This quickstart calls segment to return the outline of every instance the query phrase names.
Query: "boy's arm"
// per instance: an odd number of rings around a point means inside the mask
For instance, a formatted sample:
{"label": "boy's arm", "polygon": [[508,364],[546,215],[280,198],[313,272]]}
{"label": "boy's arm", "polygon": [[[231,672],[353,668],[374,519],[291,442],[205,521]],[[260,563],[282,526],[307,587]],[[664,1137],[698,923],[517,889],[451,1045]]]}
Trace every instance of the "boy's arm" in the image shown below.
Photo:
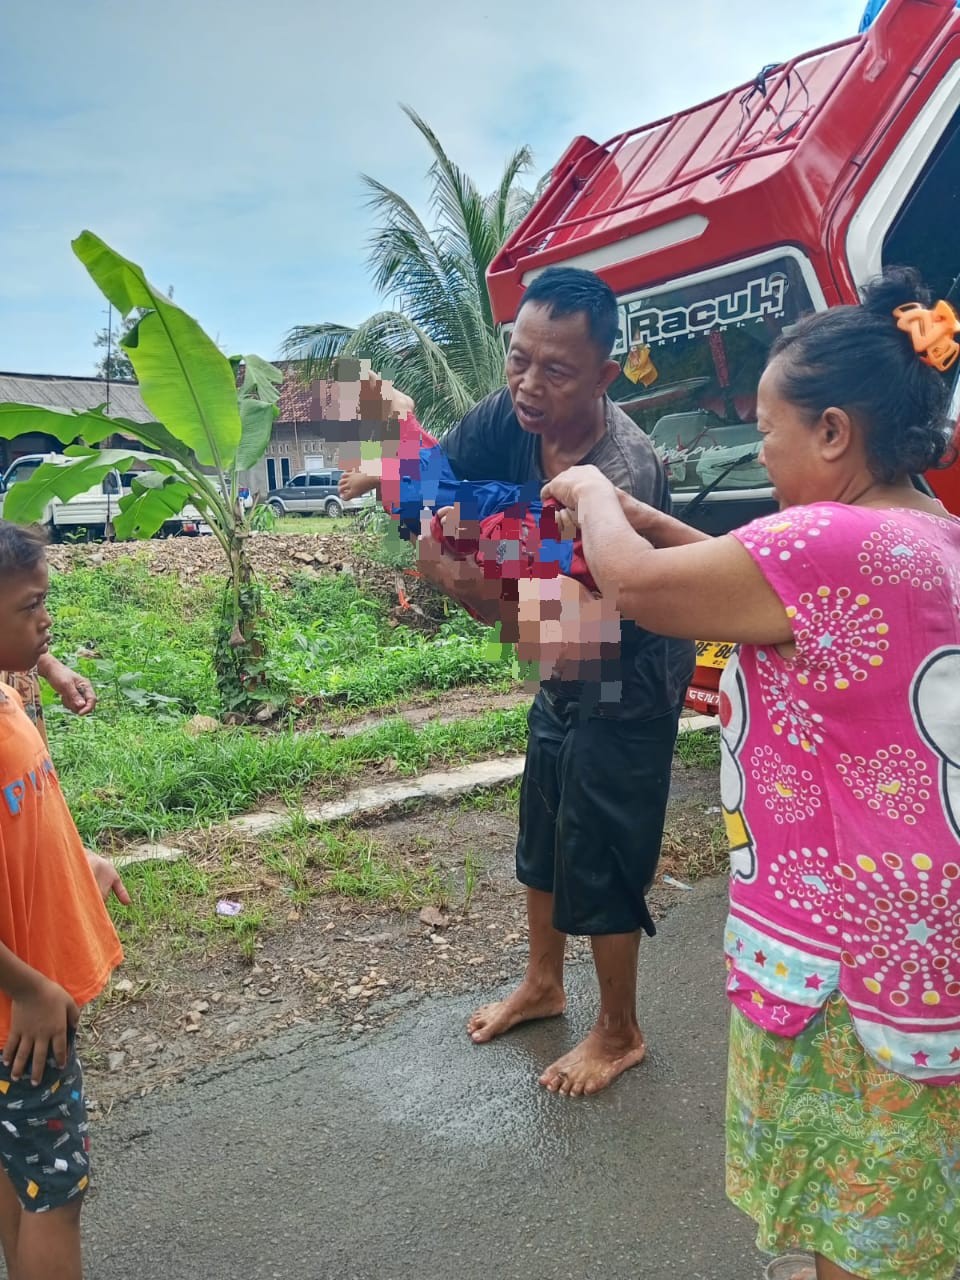
{"label": "boy's arm", "polygon": [[89,680],[70,669],[47,652],[38,659],[37,666],[38,674],[51,686],[61,699],[64,707],[78,715],[86,715],[95,708],[97,701],[96,693]]}
{"label": "boy's arm", "polygon": [[106,859],[87,848],[85,852],[99,890],[105,903],[109,900],[110,894],[114,893],[119,901],[124,905],[130,905],[131,899],[120,874],[112,862]]}
{"label": "boy's arm", "polygon": [[338,483],[338,491],[341,498],[345,501],[352,501],[371,491],[375,491],[379,499],[382,476],[382,463],[380,459],[361,461],[360,469],[344,473]]}
{"label": "boy's arm", "polygon": [[0,943],[0,988],[10,997],[12,1004],[10,1033],[3,1051],[3,1061],[14,1081],[20,1080],[29,1063],[31,1083],[36,1087],[41,1081],[51,1048],[59,1066],[65,1068],[67,1059],[67,1040],[69,1029],[77,1025],[80,1014],[78,1007],[67,991],[26,964],[4,945]]}

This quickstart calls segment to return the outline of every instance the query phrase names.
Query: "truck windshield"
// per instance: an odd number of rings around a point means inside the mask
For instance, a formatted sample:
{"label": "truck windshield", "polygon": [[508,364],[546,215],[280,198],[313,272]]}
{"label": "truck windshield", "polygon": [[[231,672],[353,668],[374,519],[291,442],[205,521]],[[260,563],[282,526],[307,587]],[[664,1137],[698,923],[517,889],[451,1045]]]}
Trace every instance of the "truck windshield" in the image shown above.
{"label": "truck windshield", "polygon": [[17,482],[28,481],[40,466],[42,460],[30,460],[12,464],[8,471],[5,482],[8,487]]}
{"label": "truck windshield", "polygon": [[623,370],[609,390],[612,399],[649,434],[666,466],[671,488],[676,493],[695,491],[714,483],[717,490],[763,489],[771,484],[765,470],[756,460],[760,445],[756,419],[756,390],[771,344],[781,331],[815,308],[797,258],[787,255],[747,268],[718,267],[716,273],[694,283],[620,296],[620,335],[613,354]]}

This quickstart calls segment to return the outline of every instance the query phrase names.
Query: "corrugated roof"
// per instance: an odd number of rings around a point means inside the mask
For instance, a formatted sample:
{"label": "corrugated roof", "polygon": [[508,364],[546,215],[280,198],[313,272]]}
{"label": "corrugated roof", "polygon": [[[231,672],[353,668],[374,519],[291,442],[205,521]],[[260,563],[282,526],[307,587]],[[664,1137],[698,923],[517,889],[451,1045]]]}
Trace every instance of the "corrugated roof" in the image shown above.
{"label": "corrugated roof", "polygon": [[75,378],[0,372],[0,403],[20,403],[66,409],[92,409],[109,402],[109,414],[137,422],[153,422],[153,417],[144,404],[137,384],[110,382],[96,378]]}

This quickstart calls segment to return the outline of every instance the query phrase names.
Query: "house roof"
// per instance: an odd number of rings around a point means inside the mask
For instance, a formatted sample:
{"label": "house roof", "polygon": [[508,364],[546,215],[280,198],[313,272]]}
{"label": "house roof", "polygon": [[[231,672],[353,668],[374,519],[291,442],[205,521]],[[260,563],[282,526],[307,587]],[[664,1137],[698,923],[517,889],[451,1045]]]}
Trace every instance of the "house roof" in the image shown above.
{"label": "house roof", "polygon": [[0,372],[0,403],[21,403],[63,409],[94,409],[109,402],[109,416],[123,417],[136,422],[147,422],[155,420],[144,404],[137,383],[107,381],[93,377],[67,377]]}
{"label": "house roof", "polygon": [[415,411],[413,399],[394,387],[391,381],[372,370],[370,360],[341,359],[335,363],[332,377],[317,379],[308,384],[301,382],[299,371],[300,363],[295,361],[278,361],[274,364],[284,373],[284,380],[280,391],[278,424],[341,423],[357,420],[387,420],[391,413],[403,415]]}
{"label": "house roof", "polygon": [[[306,386],[297,378],[296,365],[286,361],[278,364],[285,376],[280,395],[278,425],[286,423],[305,425],[309,423],[346,422],[356,419],[385,419],[391,411],[405,413],[413,410],[413,401],[371,370],[368,361],[355,361],[347,372],[356,376],[340,379],[318,380]],[[109,415],[137,422],[149,422],[155,420],[144,404],[137,383],[110,381],[94,377],[64,377],[52,375],[34,375],[0,371],[0,403],[23,403],[63,409],[95,409],[109,400]]]}

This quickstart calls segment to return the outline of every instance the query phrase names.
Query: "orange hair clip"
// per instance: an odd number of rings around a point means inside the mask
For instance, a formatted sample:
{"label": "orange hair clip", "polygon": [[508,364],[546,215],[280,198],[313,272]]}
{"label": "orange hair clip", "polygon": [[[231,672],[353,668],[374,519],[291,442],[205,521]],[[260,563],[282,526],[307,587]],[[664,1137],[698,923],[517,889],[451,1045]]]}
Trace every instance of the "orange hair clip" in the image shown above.
{"label": "orange hair clip", "polygon": [[898,328],[910,336],[916,352],[925,363],[942,372],[949,370],[960,355],[960,345],[955,336],[960,330],[960,318],[949,303],[940,299],[932,309],[925,308],[919,303],[907,303],[894,310]]}

